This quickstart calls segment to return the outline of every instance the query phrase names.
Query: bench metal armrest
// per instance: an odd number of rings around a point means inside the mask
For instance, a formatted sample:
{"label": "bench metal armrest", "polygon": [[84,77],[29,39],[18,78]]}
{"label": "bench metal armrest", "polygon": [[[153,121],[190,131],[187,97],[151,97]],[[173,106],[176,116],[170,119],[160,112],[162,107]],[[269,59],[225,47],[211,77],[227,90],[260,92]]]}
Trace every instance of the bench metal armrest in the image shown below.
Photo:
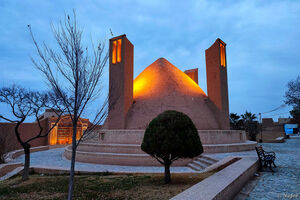
{"label": "bench metal armrest", "polygon": [[270,152],[264,151],[264,152],[266,155],[270,155],[276,157],[276,156],[275,152]]}

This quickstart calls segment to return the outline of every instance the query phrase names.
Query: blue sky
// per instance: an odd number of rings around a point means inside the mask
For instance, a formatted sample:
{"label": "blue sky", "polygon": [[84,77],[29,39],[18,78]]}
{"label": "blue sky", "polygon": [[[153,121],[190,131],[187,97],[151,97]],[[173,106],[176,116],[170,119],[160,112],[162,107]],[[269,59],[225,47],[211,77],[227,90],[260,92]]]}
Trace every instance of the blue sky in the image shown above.
{"label": "blue sky", "polygon": [[[200,0],[192,1],[166,1],[160,0],[138,1],[120,1],[114,0],[104,1],[53,1],[29,0],[25,1],[17,0],[0,0],[0,87],[16,83],[32,89],[41,90],[45,89],[46,85],[40,73],[33,66],[30,60],[30,56],[35,56],[36,52],[26,26],[30,24],[37,40],[55,47],[50,26],[50,22],[56,25],[59,20],[64,18],[64,13],[72,13],[72,9],[76,10],[79,25],[84,29],[84,42],[89,42],[91,37],[96,41],[107,41],[111,36],[109,30],[110,28],[115,35],[126,34],[135,47],[134,62],[134,74],[135,78],[146,67],[160,57],[164,57],[180,69],[184,70],[199,67],[199,85],[206,93],[205,51],[218,37],[227,43],[227,56],[230,112],[243,113],[247,110],[256,113],[269,111],[283,104],[283,98],[287,82],[300,74],[300,1],[290,0],[260,1],[256,0],[242,1],[235,0],[229,1]],[[290,108],[286,107],[277,111],[263,115],[263,117],[287,117]],[[103,79],[105,84],[108,79],[108,71]],[[1,112],[7,112],[5,107],[0,105]]]}

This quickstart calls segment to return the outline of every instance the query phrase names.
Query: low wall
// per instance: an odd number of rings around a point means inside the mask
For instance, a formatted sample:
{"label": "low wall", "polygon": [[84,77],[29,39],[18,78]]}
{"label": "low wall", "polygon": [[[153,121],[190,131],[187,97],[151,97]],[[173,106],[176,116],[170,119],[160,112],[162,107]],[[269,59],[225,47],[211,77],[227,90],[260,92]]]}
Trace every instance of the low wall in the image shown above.
{"label": "low wall", "polygon": [[274,140],[279,137],[283,137],[285,138],[286,136],[284,132],[276,131],[263,131],[263,132],[258,134],[256,137],[256,138],[258,142],[261,138],[262,136],[262,141],[264,142],[268,142],[270,140]]}
{"label": "low wall", "polygon": [[[0,156],[1,156],[6,153],[14,150],[21,149],[22,147],[18,141],[14,131],[16,124],[14,123],[0,123]],[[19,128],[20,136],[23,141],[25,141],[37,135],[40,131],[39,127],[37,123],[22,123]],[[30,142],[32,148],[33,147],[48,145],[48,137],[41,137],[43,138],[38,138]],[[48,119],[46,119],[41,121],[41,124],[44,129],[43,130],[43,135],[48,129]]]}
{"label": "low wall", "polygon": [[235,196],[242,188],[258,169],[258,162],[257,158],[253,157],[245,157],[240,160],[235,162],[222,170],[207,178],[195,185],[189,188],[188,189],[172,198],[171,200],[194,199],[217,200],[229,200],[234,198]]}
{"label": "low wall", "polygon": [[[144,130],[101,130],[94,138],[79,145],[76,154],[76,160],[81,162],[116,165],[139,166],[160,166],[159,162],[141,150],[141,145],[144,135]],[[246,141],[246,136],[244,131],[218,130],[200,130],[198,131],[203,147],[205,153],[230,152],[253,150],[257,142]],[[193,160],[191,159],[180,159],[174,162],[173,166],[185,166]],[[71,147],[69,146],[65,148],[64,156],[68,159],[71,159]]]}
{"label": "low wall", "polygon": [[7,174],[7,173],[12,171],[16,168],[18,167],[22,167],[24,165],[21,163],[10,163],[6,164],[0,164],[0,177],[2,177]]}
{"label": "low wall", "polygon": [[[198,133],[202,144],[225,144],[238,143],[245,142],[246,140],[246,135],[244,131],[240,130],[198,130]],[[99,136],[98,141],[94,142],[99,142],[103,144],[141,144],[143,139],[145,130],[102,130],[99,132]]]}
{"label": "low wall", "polygon": [[273,139],[262,141],[265,143],[284,143],[285,142],[285,138],[283,137],[279,137],[275,139]]}
{"label": "low wall", "polygon": [[[94,163],[99,164],[124,165],[133,166],[160,166],[159,162],[141,150],[140,144],[112,144],[90,143],[81,143],[78,147],[76,155],[76,160],[80,162]],[[217,144],[203,145],[204,151],[205,153],[228,152],[244,151],[249,150],[253,150],[257,142],[248,141],[243,143],[223,144]],[[176,166],[185,166],[193,160],[191,159],[180,159],[175,161],[173,165]],[[72,158],[71,157],[71,145],[65,148],[64,156],[68,159]]]}
{"label": "low wall", "polygon": [[116,153],[135,154],[144,154],[146,153],[141,150],[141,145],[137,144],[107,144],[89,143],[82,143],[78,146],[77,151],[89,152],[93,152],[110,153]]}
{"label": "low wall", "polygon": [[257,143],[257,142],[250,141],[246,141],[246,142],[226,144],[204,144],[203,146],[205,154],[206,153],[219,153],[232,152],[236,152],[245,151],[254,150]]}
{"label": "low wall", "polygon": [[[76,152],[76,161],[88,163],[101,164],[115,165],[134,166],[161,166],[161,165],[156,159],[145,153],[123,153],[93,152],[89,151],[89,152],[79,150],[79,151]],[[175,161],[172,165],[173,166],[185,166],[193,160],[191,159],[180,159]],[[65,149],[64,154],[65,157],[70,160],[71,159],[72,151],[71,146],[67,146]]]}
{"label": "low wall", "polygon": [[[141,145],[139,144],[112,144],[92,143],[88,143],[84,142],[79,145],[77,149],[77,152],[81,151],[84,152],[89,152],[112,153],[116,153],[135,154],[142,154],[146,153],[141,150]],[[211,153],[230,152],[237,152],[241,151],[254,150],[254,148],[257,143],[252,141],[248,141],[240,143],[224,144],[204,144],[203,147],[205,153]]]}
{"label": "low wall", "polygon": [[[19,149],[14,151],[8,152],[9,153],[5,154],[4,159],[5,163],[13,161],[14,159],[24,154],[24,149]],[[48,146],[44,146],[32,147],[30,149],[30,153],[41,151],[43,151],[56,148],[60,148],[65,146],[67,145],[46,145]]]}

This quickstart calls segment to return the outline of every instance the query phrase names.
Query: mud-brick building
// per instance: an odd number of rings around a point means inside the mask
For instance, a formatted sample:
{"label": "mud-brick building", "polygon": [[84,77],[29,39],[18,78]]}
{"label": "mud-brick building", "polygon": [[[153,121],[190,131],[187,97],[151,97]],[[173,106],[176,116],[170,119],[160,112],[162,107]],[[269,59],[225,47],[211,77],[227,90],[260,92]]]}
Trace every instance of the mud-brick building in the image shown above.
{"label": "mud-brick building", "polygon": [[[72,144],[72,129],[73,131],[71,119],[69,115],[63,115],[59,121],[56,125],[46,137],[42,137],[34,140],[30,142],[31,147],[43,146],[48,145],[55,145]],[[0,144],[1,148],[0,153],[3,153],[22,148],[17,139],[14,131],[16,123],[0,123]],[[22,123],[19,129],[22,140],[25,141],[35,136],[39,133],[40,129],[36,121],[31,123]],[[39,118],[43,130],[42,134],[48,133],[49,129],[54,126],[57,119],[57,115],[51,110],[47,109]],[[89,120],[87,119],[80,118],[77,125],[77,139],[81,138],[80,137],[90,124]]]}

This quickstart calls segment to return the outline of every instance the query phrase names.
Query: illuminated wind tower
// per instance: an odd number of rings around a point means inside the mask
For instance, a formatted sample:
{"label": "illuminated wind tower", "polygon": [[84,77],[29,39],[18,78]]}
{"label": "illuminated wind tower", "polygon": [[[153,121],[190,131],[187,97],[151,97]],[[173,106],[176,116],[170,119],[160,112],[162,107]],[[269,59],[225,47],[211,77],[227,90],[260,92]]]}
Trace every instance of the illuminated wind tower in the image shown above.
{"label": "illuminated wind tower", "polygon": [[109,129],[124,129],[126,125],[125,121],[127,113],[131,106],[133,101],[133,65],[134,47],[131,42],[127,38],[125,34],[110,39],[109,50],[109,110],[109,114],[107,120],[107,125]]}
{"label": "illuminated wind tower", "polygon": [[207,92],[210,99],[216,106],[220,111],[224,119],[221,123],[223,129],[230,129],[229,116],[229,111],[228,92],[227,73],[226,50],[226,44],[222,40],[218,38],[212,46],[208,48],[205,52],[206,60],[206,64],[207,86]]}

